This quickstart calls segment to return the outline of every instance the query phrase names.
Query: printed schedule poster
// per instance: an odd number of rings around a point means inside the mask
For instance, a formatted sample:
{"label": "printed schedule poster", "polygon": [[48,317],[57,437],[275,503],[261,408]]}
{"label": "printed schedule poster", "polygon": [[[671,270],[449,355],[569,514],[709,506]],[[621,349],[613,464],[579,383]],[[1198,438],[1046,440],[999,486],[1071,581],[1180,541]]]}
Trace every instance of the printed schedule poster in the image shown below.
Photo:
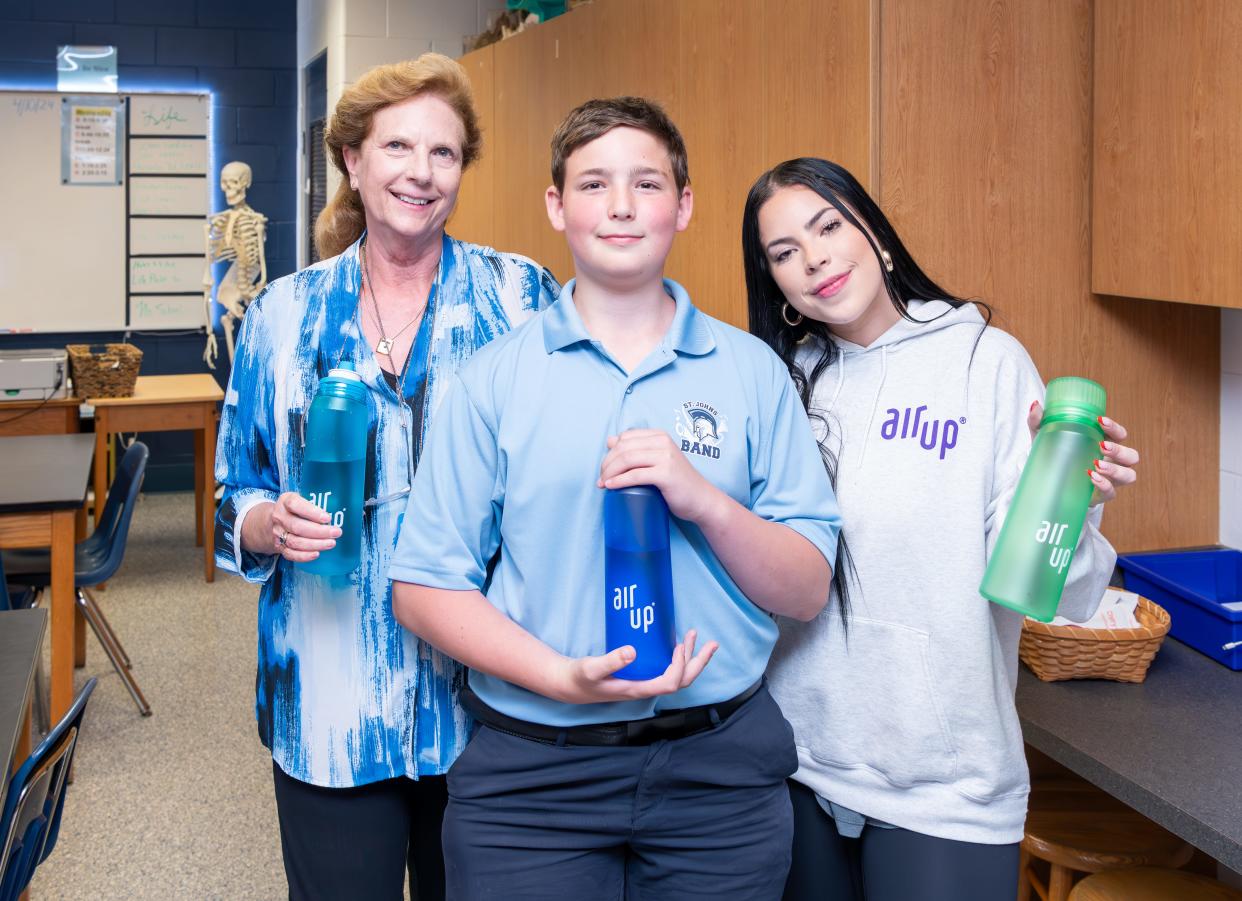
{"label": "printed schedule poster", "polygon": [[85,185],[119,184],[122,169],[119,158],[123,127],[121,106],[99,102],[99,98],[94,98],[89,102],[75,102],[66,100],[62,125],[62,182],[66,184]]}

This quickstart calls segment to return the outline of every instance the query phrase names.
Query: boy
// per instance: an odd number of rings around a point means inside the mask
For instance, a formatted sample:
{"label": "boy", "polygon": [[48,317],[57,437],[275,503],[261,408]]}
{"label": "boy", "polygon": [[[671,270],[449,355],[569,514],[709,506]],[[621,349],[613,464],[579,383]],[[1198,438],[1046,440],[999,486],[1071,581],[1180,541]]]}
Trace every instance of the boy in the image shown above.
{"label": "boy", "polygon": [[[778,631],[770,613],[812,619],[827,601],[839,525],[836,504],[808,422],[783,364],[758,340],[696,311],[683,288],[662,276],[673,238],[690,223],[692,200],[682,137],[660,108],[640,98],[589,101],[569,114],[553,136],[548,216],[570,245],[576,273],[551,308],[476,355],[446,399],[415,481],[392,568],[394,613],[405,626],[472,669],[462,700],[482,726],[451,771],[444,835],[448,895],[453,898],[674,897],[780,898],[788,867],[792,825],[785,779],[797,766],[791,730],[761,682]],[[659,488],[674,518],[670,542],[679,643],[663,676],[635,683],[612,676],[636,657],[632,646],[604,654],[603,489],[641,484]],[[697,633],[709,640],[696,655]]]}

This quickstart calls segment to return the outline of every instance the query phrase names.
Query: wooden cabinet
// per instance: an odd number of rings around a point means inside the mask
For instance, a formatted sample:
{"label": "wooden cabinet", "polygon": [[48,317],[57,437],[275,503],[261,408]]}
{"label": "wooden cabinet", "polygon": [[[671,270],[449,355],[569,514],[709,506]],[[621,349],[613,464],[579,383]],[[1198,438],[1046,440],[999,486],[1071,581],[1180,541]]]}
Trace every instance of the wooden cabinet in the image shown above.
{"label": "wooden cabinet", "polygon": [[1019,338],[1046,379],[1072,374],[1099,380],[1109,391],[1109,414],[1125,425],[1143,458],[1138,485],[1121,493],[1104,515],[1104,533],[1122,551],[1215,543],[1218,535],[1220,344],[1218,311],[1207,307],[1135,302],[1092,294],[1089,252],[1092,125],[1092,10],[1090,2],[982,3],[975,0],[884,0],[880,60],[879,199],[913,254],[948,291],[988,301],[995,311],[994,323]]}
{"label": "wooden cabinet", "polygon": [[1094,112],[1092,217],[1092,288],[1099,293],[1242,309],[1242,4],[1235,0],[1096,0],[1094,15]]}
{"label": "wooden cabinet", "polygon": [[557,124],[575,105],[594,97],[638,94],[662,103],[686,138],[695,204],[691,225],[677,240],[668,268],[707,312],[745,329],[747,318],[742,276],[740,226],[743,201],[752,182],[768,167],[792,156],[827,156],[850,168],[864,185],[871,185],[873,152],[875,0],[601,0],[462,58],[474,84],[485,140],[483,160],[466,175],[449,232],[457,237],[528,255],[565,280],[572,275],[572,263],[563,236],[550,229],[543,196],[550,181],[550,139]]}
{"label": "wooden cabinet", "polygon": [[[748,187],[766,168],[795,155],[823,156],[847,166],[881,203],[916,257],[947,290],[991,303],[997,324],[1024,343],[1044,378],[1074,374],[1097,379],[1108,387],[1110,414],[1126,425],[1143,457],[1139,484],[1109,506],[1104,531],[1122,551],[1214,543],[1218,535],[1220,314],[1210,307],[1133,301],[1092,293],[1092,146],[1106,140],[1093,99],[1093,56],[1104,45],[1140,59],[1135,36],[1159,36],[1173,10],[1216,11],[1217,24],[1204,33],[1221,41],[1242,0],[1048,0],[1039,3],[990,0],[600,0],[463,59],[477,83],[489,160],[464,184],[451,234],[526,254],[567,279],[571,265],[563,236],[551,231],[544,209],[551,131],[570,108],[589,97],[641,93],[663,102],[686,137],[695,202],[693,222],[677,242],[667,270],[706,312],[745,329],[747,322],[740,247],[741,212]],[[1180,203],[1123,215],[1133,230],[1117,246],[1137,248],[1163,270],[1181,249],[1153,236],[1158,225],[1184,238],[1205,234],[1189,202],[1219,204],[1212,229],[1211,251],[1242,272],[1237,215],[1226,204],[1242,198],[1237,155],[1216,152],[1212,172],[1235,172],[1232,190],[1198,189],[1190,171],[1178,172]],[[1202,109],[1218,107],[1236,136],[1242,116],[1242,57],[1212,69],[1212,97],[1199,97]],[[1151,204],[1150,194],[1175,182],[1165,170],[1144,190],[1127,191],[1125,200]],[[1124,16],[1123,35],[1093,31],[1093,21]],[[1168,54],[1190,55],[1187,36],[1174,36]],[[1156,26],[1128,24],[1134,18],[1155,18]],[[1139,270],[1129,261],[1118,268],[1127,276]],[[1095,290],[1118,295],[1118,285]]]}

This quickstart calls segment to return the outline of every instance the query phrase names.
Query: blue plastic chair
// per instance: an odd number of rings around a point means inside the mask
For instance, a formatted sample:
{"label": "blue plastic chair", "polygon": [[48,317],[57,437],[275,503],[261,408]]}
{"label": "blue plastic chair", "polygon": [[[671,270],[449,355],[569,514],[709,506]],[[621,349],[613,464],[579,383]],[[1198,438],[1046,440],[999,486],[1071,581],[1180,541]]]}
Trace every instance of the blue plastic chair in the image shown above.
{"label": "blue plastic chair", "polygon": [[[78,605],[143,716],[150,715],[151,709],[131,672],[131,661],[88,587],[110,580],[122,564],[129,529],[141,486],[149,454],[146,444],[135,441],[129,447],[119,463],[116,477],[110,487],[98,526],[91,535],[75,547],[75,585]],[[28,586],[28,605],[36,604],[40,594],[50,583],[50,549],[4,550],[2,560],[10,583]]]}
{"label": "blue plastic chair", "polygon": [[0,901],[15,901],[30,882],[36,869],[53,851],[58,835],[63,810],[66,784],[87,703],[98,681],[92,677],[85,685],[67,712],[10,779],[3,809],[0,813]]}
{"label": "blue plastic chair", "polygon": [[16,585],[12,586],[21,590],[16,594],[11,591],[6,579],[2,556],[0,556],[0,611],[9,610],[25,609],[31,606],[31,589]]}

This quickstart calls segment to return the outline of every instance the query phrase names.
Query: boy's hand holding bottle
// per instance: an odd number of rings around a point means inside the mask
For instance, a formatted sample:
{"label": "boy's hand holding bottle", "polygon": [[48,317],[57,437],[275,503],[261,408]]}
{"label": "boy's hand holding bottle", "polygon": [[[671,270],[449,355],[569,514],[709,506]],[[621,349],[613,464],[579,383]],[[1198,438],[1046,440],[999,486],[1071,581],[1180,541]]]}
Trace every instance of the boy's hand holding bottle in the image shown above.
{"label": "boy's hand holding bottle", "polygon": [[627,645],[600,656],[564,659],[564,665],[557,678],[558,690],[548,696],[567,703],[580,704],[641,699],[674,693],[689,686],[703,670],[718,647],[717,642],[710,642],[695,655],[697,633],[691,629],[685,636],[685,641],[674,648],[671,662],[662,675],[648,680],[634,681],[618,678],[613,674],[632,663],[636,656],[635,648]]}
{"label": "boy's hand holding bottle", "polygon": [[616,489],[639,485],[651,485],[660,490],[671,513],[678,518],[701,525],[718,508],[725,495],[700,474],[676,445],[668,433],[658,429],[631,429],[607,439],[608,452],[601,465],[598,487]]}

